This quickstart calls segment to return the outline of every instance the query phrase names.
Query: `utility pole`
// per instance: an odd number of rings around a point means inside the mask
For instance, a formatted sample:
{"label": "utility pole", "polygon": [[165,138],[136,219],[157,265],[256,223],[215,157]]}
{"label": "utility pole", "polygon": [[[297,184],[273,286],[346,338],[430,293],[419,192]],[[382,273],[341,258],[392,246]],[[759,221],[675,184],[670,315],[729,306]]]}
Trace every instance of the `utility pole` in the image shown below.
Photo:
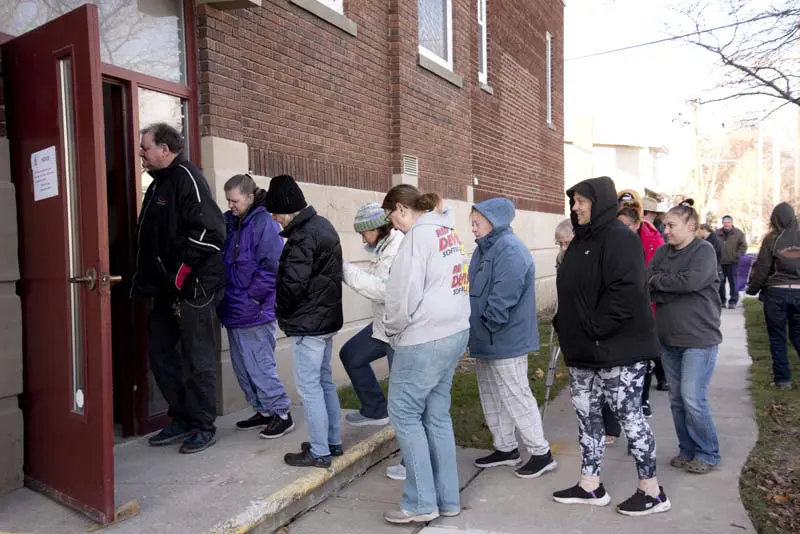
{"label": "utility pole", "polygon": [[757,157],[758,161],[757,178],[756,212],[756,219],[760,226],[763,216],[763,209],[764,191],[763,184],[764,180],[763,169],[763,158],[764,154],[763,145],[763,123],[758,123],[758,134]]}
{"label": "utility pole", "polygon": [[772,133],[772,144],[773,166],[773,186],[772,205],[773,207],[781,201],[781,189],[782,181],[781,162],[780,135],[778,122],[777,121],[773,124]]}
{"label": "utility pole", "polygon": [[693,181],[696,188],[695,199],[697,203],[696,206],[698,213],[703,213],[704,205],[703,207],[705,193],[703,185],[702,166],[700,146],[699,123],[699,99],[694,97],[691,101],[693,116],[694,152],[694,160]]}
{"label": "utility pole", "polygon": [[797,126],[796,137],[794,173],[794,186],[793,188],[794,198],[791,203],[794,207],[800,200],[800,106],[796,106],[797,120]]}

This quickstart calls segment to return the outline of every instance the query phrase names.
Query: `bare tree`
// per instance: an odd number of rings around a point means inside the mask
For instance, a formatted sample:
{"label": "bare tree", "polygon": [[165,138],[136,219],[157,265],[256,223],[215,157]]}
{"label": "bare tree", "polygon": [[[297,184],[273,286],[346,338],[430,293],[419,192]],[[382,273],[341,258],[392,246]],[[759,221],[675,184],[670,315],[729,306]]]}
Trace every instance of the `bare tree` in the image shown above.
{"label": "bare tree", "polygon": [[760,120],[789,104],[800,106],[800,40],[800,0],[775,0],[768,2],[745,0],[691,0],[689,4],[684,4],[676,9],[686,17],[688,28],[684,27],[681,33],[687,41],[715,55],[722,69],[722,79],[714,96],[701,103],[726,101],[749,97],[767,97],[770,102]]}

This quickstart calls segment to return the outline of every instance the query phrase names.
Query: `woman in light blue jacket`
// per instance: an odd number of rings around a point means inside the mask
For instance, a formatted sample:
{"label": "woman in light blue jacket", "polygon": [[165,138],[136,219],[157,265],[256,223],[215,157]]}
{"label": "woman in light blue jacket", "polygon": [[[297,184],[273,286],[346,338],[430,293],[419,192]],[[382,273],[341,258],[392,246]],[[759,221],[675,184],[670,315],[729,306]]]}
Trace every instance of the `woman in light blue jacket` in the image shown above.
{"label": "woman in light blue jacket", "polygon": [[517,429],[530,456],[528,462],[514,473],[521,478],[535,478],[556,468],[557,463],[552,456],[549,444],[544,436],[540,413],[528,381],[528,354],[539,349],[535,292],[535,267],[530,252],[509,226],[516,213],[513,203],[506,198],[493,198],[474,205],[471,215],[472,230],[478,244],[469,266],[471,315],[470,320],[470,355],[477,359],[477,373],[480,397],[487,425],[493,436],[495,451],[474,461],[475,467],[484,468],[506,465],[516,466],[522,462],[515,433]]}

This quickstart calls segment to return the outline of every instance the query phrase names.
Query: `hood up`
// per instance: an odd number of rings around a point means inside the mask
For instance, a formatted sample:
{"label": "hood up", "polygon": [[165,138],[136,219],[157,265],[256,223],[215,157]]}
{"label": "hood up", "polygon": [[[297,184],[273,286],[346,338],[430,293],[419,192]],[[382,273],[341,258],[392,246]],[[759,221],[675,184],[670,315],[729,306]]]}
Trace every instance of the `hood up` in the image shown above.
{"label": "hood up", "polygon": [[[579,183],[566,191],[570,205],[570,217],[577,236],[581,234],[588,235],[594,231],[604,227],[616,220],[617,210],[617,195],[614,182],[610,177],[602,176],[603,177],[592,178]],[[591,221],[585,225],[579,225],[576,213],[572,210],[575,203],[573,198],[576,192],[592,201],[591,214]]]}
{"label": "hood up", "polygon": [[778,232],[781,232],[789,228],[797,226],[797,220],[795,212],[791,205],[786,202],[782,202],[774,207],[771,217],[771,223]]}
{"label": "hood up", "polygon": [[492,198],[474,205],[474,209],[486,218],[492,225],[495,230],[499,230],[509,226],[515,217],[515,210],[513,202],[506,198]]}

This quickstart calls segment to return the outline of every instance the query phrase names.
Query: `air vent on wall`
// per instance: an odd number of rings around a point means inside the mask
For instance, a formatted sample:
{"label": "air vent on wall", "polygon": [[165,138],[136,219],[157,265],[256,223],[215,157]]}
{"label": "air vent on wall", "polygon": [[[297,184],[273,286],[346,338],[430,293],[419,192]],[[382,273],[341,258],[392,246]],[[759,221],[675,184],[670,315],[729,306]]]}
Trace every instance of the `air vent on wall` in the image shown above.
{"label": "air vent on wall", "polygon": [[418,177],[419,175],[419,167],[418,158],[414,156],[408,155],[403,155],[403,163],[402,174],[409,176]]}

